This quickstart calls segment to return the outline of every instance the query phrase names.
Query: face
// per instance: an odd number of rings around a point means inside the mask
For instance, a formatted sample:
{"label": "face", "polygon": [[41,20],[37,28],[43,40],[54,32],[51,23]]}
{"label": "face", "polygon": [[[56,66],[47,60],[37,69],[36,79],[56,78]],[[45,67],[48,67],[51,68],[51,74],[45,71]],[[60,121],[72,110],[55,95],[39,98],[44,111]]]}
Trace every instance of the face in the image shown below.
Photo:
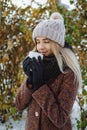
{"label": "face", "polygon": [[37,37],[36,40],[36,45],[37,51],[45,56],[49,56],[49,55],[53,54],[51,48],[52,41],[45,37]]}

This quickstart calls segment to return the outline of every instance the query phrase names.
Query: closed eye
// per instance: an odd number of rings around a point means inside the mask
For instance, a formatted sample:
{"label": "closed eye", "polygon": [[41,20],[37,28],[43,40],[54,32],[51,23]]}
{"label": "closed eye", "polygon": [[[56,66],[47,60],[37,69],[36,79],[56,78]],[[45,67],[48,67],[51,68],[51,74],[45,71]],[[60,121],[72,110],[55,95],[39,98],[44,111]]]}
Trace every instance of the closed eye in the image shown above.
{"label": "closed eye", "polygon": [[[42,43],[51,43],[49,41],[45,41]],[[40,44],[40,41],[36,41],[37,44]]]}
{"label": "closed eye", "polygon": [[49,43],[49,41],[44,41],[45,43]]}

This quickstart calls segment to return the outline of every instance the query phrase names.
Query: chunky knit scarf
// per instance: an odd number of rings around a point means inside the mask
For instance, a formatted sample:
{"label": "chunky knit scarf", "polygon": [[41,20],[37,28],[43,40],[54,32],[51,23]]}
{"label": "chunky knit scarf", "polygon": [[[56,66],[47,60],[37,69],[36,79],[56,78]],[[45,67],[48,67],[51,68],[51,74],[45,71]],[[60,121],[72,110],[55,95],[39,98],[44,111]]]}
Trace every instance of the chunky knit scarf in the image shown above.
{"label": "chunky knit scarf", "polygon": [[44,56],[43,59],[43,65],[44,63],[43,68],[43,77],[45,82],[49,81],[50,79],[54,79],[61,73],[56,59],[54,55],[50,55],[52,56]]}

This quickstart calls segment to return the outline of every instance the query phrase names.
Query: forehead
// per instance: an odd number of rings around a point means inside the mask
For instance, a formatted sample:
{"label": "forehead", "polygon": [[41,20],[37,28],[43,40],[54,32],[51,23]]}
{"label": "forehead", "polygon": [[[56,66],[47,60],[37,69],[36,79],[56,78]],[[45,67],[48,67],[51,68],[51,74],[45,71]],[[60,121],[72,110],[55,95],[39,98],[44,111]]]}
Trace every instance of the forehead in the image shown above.
{"label": "forehead", "polygon": [[45,37],[37,37],[36,40],[51,40]]}

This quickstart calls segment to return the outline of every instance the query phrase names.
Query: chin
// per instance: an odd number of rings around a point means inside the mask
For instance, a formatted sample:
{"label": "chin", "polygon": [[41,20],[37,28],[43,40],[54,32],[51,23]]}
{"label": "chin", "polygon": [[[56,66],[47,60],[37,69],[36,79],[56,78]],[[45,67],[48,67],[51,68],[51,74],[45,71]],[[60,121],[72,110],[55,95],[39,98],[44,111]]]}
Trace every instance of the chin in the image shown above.
{"label": "chin", "polygon": [[45,53],[42,55],[47,56],[49,55]]}
{"label": "chin", "polygon": [[50,56],[50,54],[46,54],[43,56]]}

